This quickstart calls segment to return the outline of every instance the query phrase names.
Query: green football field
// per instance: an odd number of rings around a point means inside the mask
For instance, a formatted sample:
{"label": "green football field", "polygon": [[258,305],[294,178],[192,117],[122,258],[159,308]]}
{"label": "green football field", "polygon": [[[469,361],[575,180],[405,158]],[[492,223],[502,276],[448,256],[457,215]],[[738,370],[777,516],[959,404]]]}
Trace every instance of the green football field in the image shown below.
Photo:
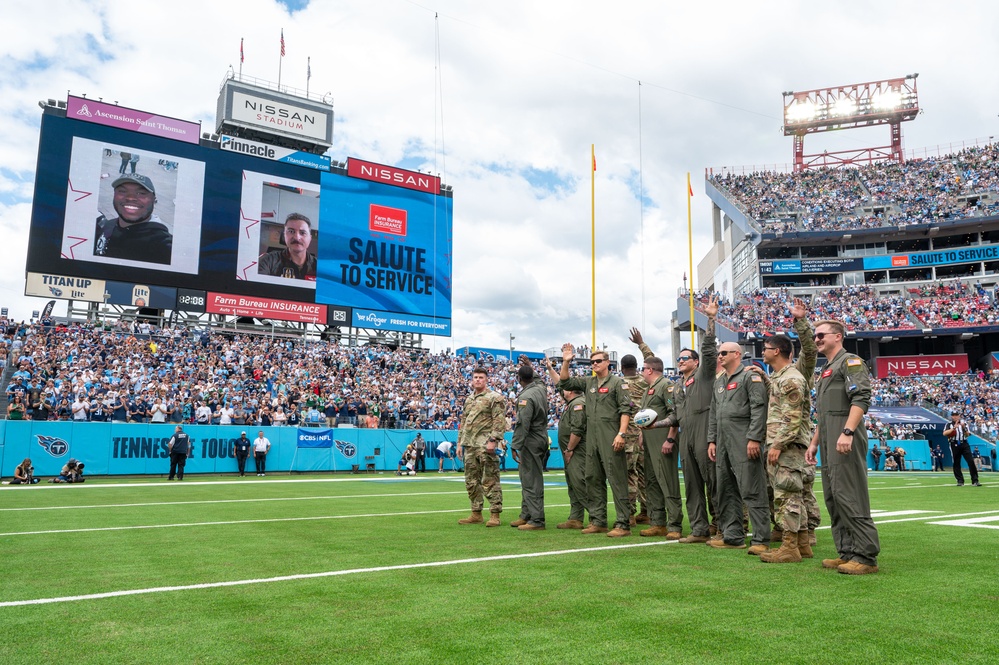
{"label": "green football field", "polygon": [[559,472],[546,475],[547,531],[521,532],[508,526],[519,511],[520,493],[515,472],[504,474],[505,511],[500,529],[456,524],[469,510],[460,474],[338,476],[190,477],[185,481],[96,479],[77,486],[4,487],[0,493],[0,555],[5,565],[0,597],[1,663],[999,663],[999,474],[982,474],[984,487],[956,487],[950,473],[915,472],[871,475],[871,498],[882,546],[879,575],[855,577],[820,568],[820,559],[835,557],[828,527],[819,528],[815,559],[798,564],[764,564],[746,553],[637,537],[614,539],[553,528],[567,517],[567,494]]}

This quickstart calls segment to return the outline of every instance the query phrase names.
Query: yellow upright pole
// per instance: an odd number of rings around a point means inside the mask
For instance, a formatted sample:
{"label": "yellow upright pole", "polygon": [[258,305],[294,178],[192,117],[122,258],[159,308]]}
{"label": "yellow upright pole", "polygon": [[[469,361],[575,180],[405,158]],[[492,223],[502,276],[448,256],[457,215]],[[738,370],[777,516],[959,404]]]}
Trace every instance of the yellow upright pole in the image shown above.
{"label": "yellow upright pole", "polygon": [[595,261],[595,172],[596,168],[595,157],[595,145],[591,143],[591,352],[597,348],[596,333],[596,301],[595,297],[596,281],[595,276],[596,272]]}
{"label": "yellow upright pole", "polygon": [[690,317],[691,348],[697,348],[696,344],[694,296],[694,292],[692,240],[692,214],[691,209],[692,191],[690,173],[687,171],[687,201],[688,223],[688,252],[690,276],[689,301]]}

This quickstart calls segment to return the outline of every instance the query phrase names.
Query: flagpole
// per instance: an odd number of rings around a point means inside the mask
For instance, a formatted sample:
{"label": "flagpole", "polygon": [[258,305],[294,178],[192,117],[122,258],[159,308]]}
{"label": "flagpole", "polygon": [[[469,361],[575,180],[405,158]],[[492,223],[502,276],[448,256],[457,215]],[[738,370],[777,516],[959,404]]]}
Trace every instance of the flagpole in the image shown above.
{"label": "flagpole", "polygon": [[284,49],[283,28],[281,31],[281,39],[279,61],[279,65],[278,88],[280,90],[281,79],[281,75],[284,53]]}
{"label": "flagpole", "polygon": [[693,264],[692,241],[692,215],[691,210],[692,190],[690,177],[690,173],[687,171],[687,201],[688,223],[688,252],[690,275],[689,302],[690,316],[691,348],[696,348],[694,296]]}
{"label": "flagpole", "polygon": [[310,55],[307,59],[307,78],[306,97],[308,97],[310,81],[311,77],[311,59]]}
{"label": "flagpole", "polygon": [[596,301],[595,297],[596,281],[595,276],[596,272],[595,261],[595,148],[595,144],[591,144],[591,353],[596,350],[597,346],[596,337]]}
{"label": "flagpole", "polygon": [[244,53],[243,44],[244,40],[245,39],[241,38],[240,53],[240,60],[239,75],[241,81],[241,76],[244,57]]}

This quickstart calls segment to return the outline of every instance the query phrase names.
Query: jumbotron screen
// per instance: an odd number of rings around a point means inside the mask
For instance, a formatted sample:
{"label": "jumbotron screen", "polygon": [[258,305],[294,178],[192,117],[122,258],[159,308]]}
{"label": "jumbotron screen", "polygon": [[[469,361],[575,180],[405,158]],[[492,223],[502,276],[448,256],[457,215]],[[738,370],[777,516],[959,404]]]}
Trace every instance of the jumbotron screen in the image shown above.
{"label": "jumbotron screen", "polygon": [[442,335],[451,335],[452,198],[441,194],[439,178],[350,158],[346,174],[328,170],[328,158],[225,136],[218,147],[171,139],[46,112],[42,119],[27,261],[26,294],[57,298]]}

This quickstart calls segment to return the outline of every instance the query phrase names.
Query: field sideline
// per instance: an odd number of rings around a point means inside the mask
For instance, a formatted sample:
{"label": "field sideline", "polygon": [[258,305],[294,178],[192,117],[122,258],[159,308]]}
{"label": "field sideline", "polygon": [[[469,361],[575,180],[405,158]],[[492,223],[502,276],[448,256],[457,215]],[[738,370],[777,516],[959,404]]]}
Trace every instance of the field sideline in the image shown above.
{"label": "field sideline", "polygon": [[742,552],[640,538],[610,539],[554,529],[567,516],[567,496],[561,473],[546,474],[547,531],[522,533],[507,526],[520,509],[516,472],[503,474],[505,509],[502,528],[456,525],[468,509],[461,474],[346,476],[190,477],[182,483],[143,479],[94,479],[81,486],[3,487],[0,491],[0,549],[7,564],[0,602],[5,648],[1,662],[202,663],[391,662],[395,663],[544,662],[839,663],[866,660],[900,663],[999,663],[999,474],[982,474],[984,487],[956,487],[950,473],[871,474],[871,497],[882,545],[879,575],[854,577],[820,569],[819,559],[835,556],[828,527],[819,529],[815,561],[769,566]]}

